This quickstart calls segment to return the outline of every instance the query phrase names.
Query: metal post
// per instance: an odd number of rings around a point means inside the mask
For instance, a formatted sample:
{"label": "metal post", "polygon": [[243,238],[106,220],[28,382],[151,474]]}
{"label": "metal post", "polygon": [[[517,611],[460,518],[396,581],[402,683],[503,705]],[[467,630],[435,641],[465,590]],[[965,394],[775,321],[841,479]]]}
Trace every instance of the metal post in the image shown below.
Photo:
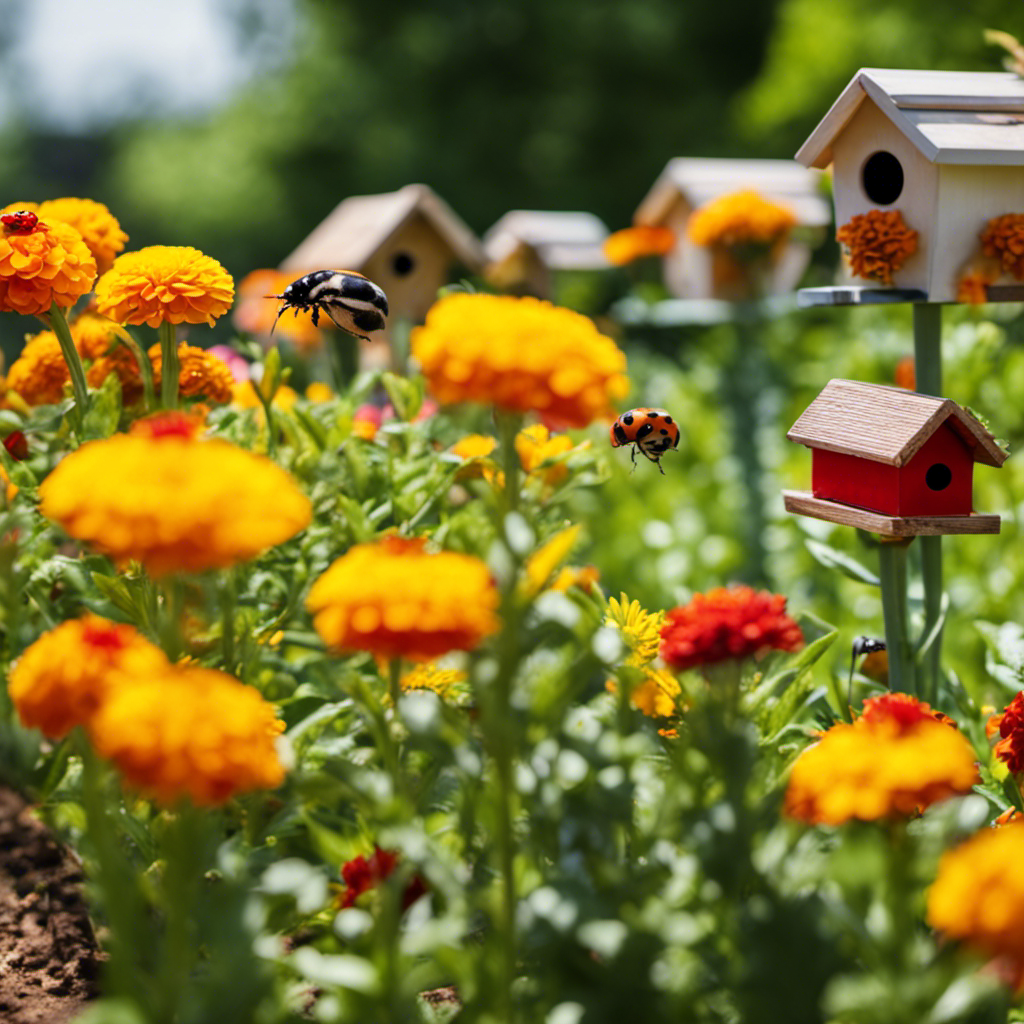
{"label": "metal post", "polygon": [[889,686],[892,691],[916,694],[915,660],[909,634],[906,597],[907,593],[907,550],[913,538],[889,541],[881,539],[879,550],[879,571],[888,662]]}

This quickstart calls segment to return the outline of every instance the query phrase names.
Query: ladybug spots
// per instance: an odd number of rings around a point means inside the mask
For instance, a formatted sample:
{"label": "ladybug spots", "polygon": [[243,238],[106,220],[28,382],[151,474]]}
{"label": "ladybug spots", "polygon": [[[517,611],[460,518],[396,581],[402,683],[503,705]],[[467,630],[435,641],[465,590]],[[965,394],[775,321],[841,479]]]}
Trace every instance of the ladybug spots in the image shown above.
{"label": "ladybug spots", "polygon": [[627,426],[631,426],[634,422],[634,418],[632,414],[628,413],[621,417],[621,422]]}

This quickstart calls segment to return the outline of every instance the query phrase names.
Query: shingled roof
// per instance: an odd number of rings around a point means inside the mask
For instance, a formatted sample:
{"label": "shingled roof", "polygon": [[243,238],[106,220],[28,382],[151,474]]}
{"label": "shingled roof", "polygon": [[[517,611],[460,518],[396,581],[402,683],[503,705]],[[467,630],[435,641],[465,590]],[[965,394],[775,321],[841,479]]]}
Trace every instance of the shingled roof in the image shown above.
{"label": "shingled roof", "polygon": [[871,100],[926,158],[933,163],[1024,165],[1024,80],[1010,72],[963,72],[866,68],[859,71],[797,153],[795,158],[808,167],[825,168],[832,160],[832,143],[867,98]]}
{"label": "shingled roof", "polygon": [[892,387],[840,379],[831,380],[799,418],[787,435],[790,440],[814,448],[847,454],[899,467],[906,464],[943,423],[948,422],[972,452],[974,461],[998,467],[1009,457],[978,419],[953,401]]}

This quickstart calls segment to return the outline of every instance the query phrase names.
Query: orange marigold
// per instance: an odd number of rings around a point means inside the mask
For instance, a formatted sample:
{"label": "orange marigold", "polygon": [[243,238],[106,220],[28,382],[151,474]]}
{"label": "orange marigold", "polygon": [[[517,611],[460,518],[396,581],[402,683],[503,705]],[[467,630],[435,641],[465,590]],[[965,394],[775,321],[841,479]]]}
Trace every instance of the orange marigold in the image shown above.
{"label": "orange marigold", "polygon": [[852,273],[856,276],[877,281],[885,285],[893,285],[893,275],[917,249],[918,233],[906,225],[899,210],[872,210],[862,215],[856,215],[837,231],[836,239],[842,245],[849,260]]}
{"label": "orange marigold", "polygon": [[64,385],[70,382],[70,375],[58,339],[52,331],[46,331],[28,339],[20,355],[11,365],[7,379],[7,387],[18,394],[30,406],[49,405],[59,403],[64,398]]}
{"label": "orange marigold", "polygon": [[673,249],[676,239],[674,232],[669,228],[662,226],[646,226],[640,225],[616,231],[603,241],[603,251],[609,263],[618,266],[625,265],[644,257],[665,255]]}
{"label": "orange marigold", "polygon": [[[225,362],[204,349],[182,342],[178,344],[179,374],[179,395],[184,399],[203,398],[216,403],[225,404],[233,400],[235,381],[230,369]],[[153,370],[155,389],[159,391],[162,378],[162,354],[160,344],[154,344],[148,351]]]}
{"label": "orange marigold", "polygon": [[[667,718],[675,715],[677,711],[677,698],[682,694],[682,688],[677,679],[663,668],[649,667],[644,670],[644,677],[630,692],[630,703],[647,717],[656,718]],[[616,693],[619,686],[615,680],[608,680],[605,687],[609,692]]]}
{"label": "orange marigold", "polygon": [[1001,973],[1018,990],[1024,981],[1024,823],[1012,823],[1003,827],[983,830],[942,856],[935,881],[928,893],[927,916],[929,924],[950,939],[959,940],[985,956],[997,958]]}
{"label": "orange marigold", "polygon": [[661,655],[677,671],[729,660],[760,656],[770,649],[794,651],[803,646],[803,636],[799,626],[785,611],[787,598],[764,591],[756,591],[746,585],[714,589],[705,594],[696,594],[686,606],[675,608],[666,613],[665,623],[661,630]]}
{"label": "orange marigold", "polygon": [[186,799],[199,806],[220,805],[236,794],[257,789],[275,789],[284,779],[284,769],[276,751],[276,740],[283,728],[273,708],[255,689],[222,672],[194,667],[170,666],[163,671],[120,682],[90,721],[89,734],[98,753],[115,764],[129,785],[169,806]]}
{"label": "orange marigold", "polygon": [[127,333],[122,326],[88,309],[69,324],[70,332],[78,350],[83,359],[95,361],[105,356],[115,347],[124,347],[117,344],[118,340],[126,337]]}
{"label": "orange marigold", "polygon": [[99,313],[121,324],[158,326],[162,323],[212,324],[231,307],[234,293],[233,279],[218,261],[191,247],[156,245],[119,256],[96,284],[96,308]]}
{"label": "orange marigold", "polygon": [[906,356],[899,361],[894,372],[894,382],[897,387],[912,391],[916,389],[916,368],[914,356]]}
{"label": "orange marigold", "polygon": [[980,234],[983,254],[998,259],[1003,270],[1018,280],[1024,279],[1024,214],[1006,214],[990,220]]}
{"label": "orange marigold", "polygon": [[318,632],[334,650],[364,650],[384,658],[402,658],[412,661],[431,661],[453,650],[471,650],[498,628],[498,593],[485,563],[475,557],[446,551],[435,553],[427,552],[425,540],[390,536],[374,543],[357,545],[333,563],[314,584],[306,601]]}
{"label": "orange marigold", "polygon": [[1015,775],[1024,773],[1024,693],[1018,693],[1001,714],[990,719],[991,724],[998,727],[1000,739],[994,747],[994,754],[1008,766],[1011,773]]}
{"label": "orange marigold", "polygon": [[40,487],[41,511],[72,536],[87,543],[121,563],[136,559],[157,577],[171,572],[196,572],[229,566],[252,558],[291,537],[310,523],[312,507],[289,474],[273,462],[220,440],[201,441],[194,437],[195,425],[182,415],[167,414],[136,423],[130,434],[87,443],[61,461]]}
{"label": "orange marigold", "polygon": [[989,258],[981,258],[970,261],[962,270],[958,279],[957,288],[957,301],[969,304],[981,304],[988,301],[988,287],[996,282],[1000,278],[1001,270],[999,261]]}
{"label": "orange marigold", "polygon": [[835,825],[854,819],[865,821],[911,815],[940,800],[969,792],[978,779],[973,747],[953,726],[939,720],[929,706],[905,694],[889,694],[865,701],[863,714],[855,723],[834,725],[817,743],[803,752],[793,766],[785,799],[785,814],[810,823]]}
{"label": "orange marigold", "polygon": [[24,726],[37,728],[50,738],[61,738],[76,725],[87,724],[110,692],[118,672],[140,677],[157,674],[169,666],[162,651],[146,640],[132,626],[115,623],[89,613],[80,619],[68,621],[44,634],[23,653],[10,674],[9,693]]}
{"label": "orange marigold", "polygon": [[118,253],[122,251],[129,236],[122,230],[118,221],[104,204],[90,199],[73,198],[69,197],[46,201],[40,204],[36,211],[39,217],[46,220],[58,220],[68,224],[78,231],[95,260],[100,275],[109,269]]}
{"label": "orange marigold", "polygon": [[688,237],[695,245],[703,247],[724,247],[732,250],[772,248],[785,239],[797,222],[794,213],[786,207],[766,199],[755,191],[746,190],[724,195],[712,200],[694,212],[687,224]]}
{"label": "orange marigold", "polygon": [[93,287],[97,271],[96,262],[81,236],[74,228],[63,221],[40,221],[30,230],[20,231],[0,224],[0,310],[35,315],[46,313],[55,304],[63,308],[70,307]]}
{"label": "orange marigold", "polygon": [[[233,314],[234,325],[240,330],[256,335],[269,336],[273,327],[275,335],[280,334],[301,350],[308,352],[319,347],[323,339],[321,329],[313,324],[310,311],[293,307],[286,310],[274,327],[282,301],[276,298],[298,275],[270,269],[259,269],[249,273],[238,284],[238,301]],[[321,323],[326,326],[330,323],[329,318],[321,318]]]}
{"label": "orange marigold", "polygon": [[412,331],[412,353],[420,364],[433,394],[442,405],[472,400],[512,411],[539,411],[548,421],[581,427],[602,416],[610,416],[612,404],[625,396],[628,387],[625,356],[612,340],[600,334],[589,318],[539,299],[460,293],[451,294],[436,302],[428,314],[426,324]]}

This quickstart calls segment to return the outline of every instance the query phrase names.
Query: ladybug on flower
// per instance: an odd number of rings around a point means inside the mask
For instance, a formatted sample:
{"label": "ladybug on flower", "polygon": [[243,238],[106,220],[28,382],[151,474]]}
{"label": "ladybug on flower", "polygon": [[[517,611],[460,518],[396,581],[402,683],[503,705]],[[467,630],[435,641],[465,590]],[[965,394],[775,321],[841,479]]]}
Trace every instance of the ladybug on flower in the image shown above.
{"label": "ladybug on flower", "polygon": [[662,409],[640,407],[625,412],[616,419],[610,430],[611,447],[632,446],[631,457],[634,467],[637,448],[649,460],[658,465],[659,471],[665,475],[659,460],[666,452],[677,448],[680,438],[680,428],[669,413]]}

